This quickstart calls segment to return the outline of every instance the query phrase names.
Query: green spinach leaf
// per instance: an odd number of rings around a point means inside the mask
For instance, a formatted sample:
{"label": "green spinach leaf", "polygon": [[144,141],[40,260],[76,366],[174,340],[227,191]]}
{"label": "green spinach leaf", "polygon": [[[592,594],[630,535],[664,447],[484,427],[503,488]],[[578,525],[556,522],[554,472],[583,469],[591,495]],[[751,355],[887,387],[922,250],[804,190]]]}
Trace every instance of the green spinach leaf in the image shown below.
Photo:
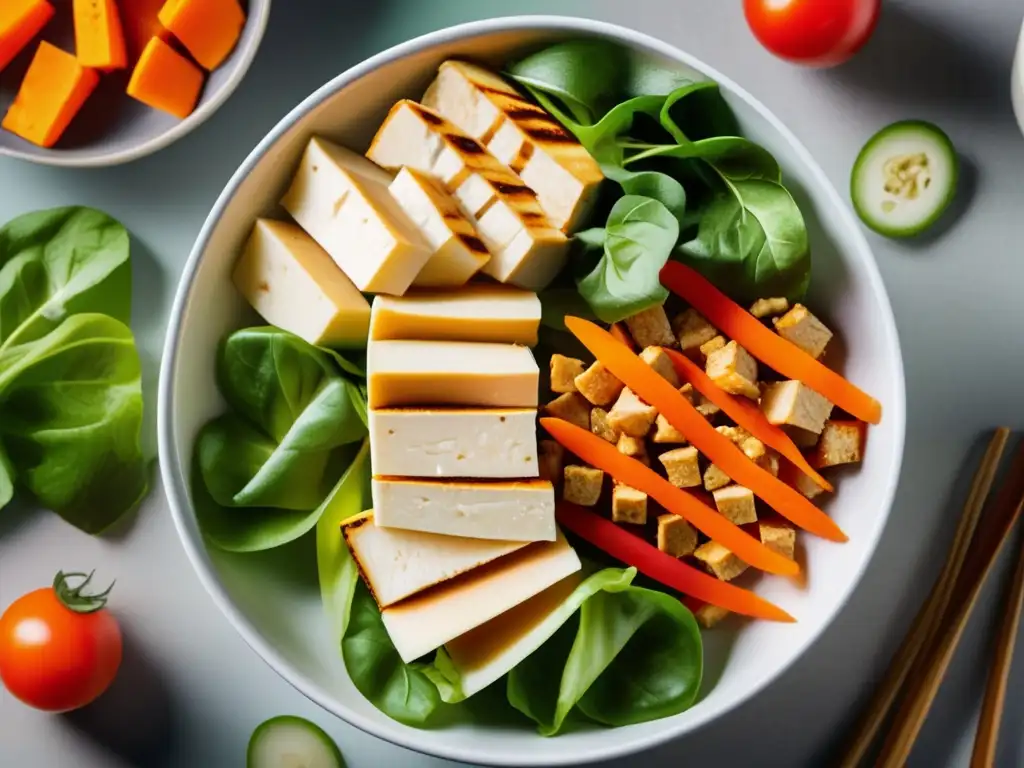
{"label": "green spinach leaf", "polygon": [[360,580],[356,586],[348,627],[342,643],[342,650],[345,664],[354,685],[376,707],[392,718],[407,725],[424,726],[442,702],[437,688],[424,672],[424,664],[405,664],[395,648],[383,624],[377,604]]}
{"label": "green spinach leaf", "polygon": [[786,189],[776,182],[755,179],[731,181],[727,190],[716,195],[701,219],[695,239],[681,245],[676,252],[679,258],[695,268],[736,300],[745,303],[767,296],[784,296],[792,300],[800,300],[808,288],[811,271],[811,260],[806,227],[799,209]]}
{"label": "green spinach leaf", "polygon": [[672,158],[686,160],[703,160],[725,181],[758,179],[781,183],[781,170],[776,160],[767,150],[744,138],[735,136],[721,136],[674,145],[655,146],[632,156],[626,161],[627,165],[656,158]]}
{"label": "green spinach leaf", "polygon": [[603,254],[595,267],[578,282],[579,290],[597,316],[604,322],[616,322],[666,300],[668,294],[660,282],[660,271],[668,259],[679,237],[679,222],[663,204],[654,199],[627,194],[615,204],[608,219]]}
{"label": "green spinach leaf", "polygon": [[99,533],[136,505],[148,489],[147,469],[139,446],[143,411],[140,363],[130,329],[115,318],[97,314],[75,314],[42,337],[23,342],[0,356],[0,442],[7,454],[0,467],[0,496],[9,496],[14,477],[43,504],[86,533]]}
{"label": "green spinach leaf", "polygon": [[606,177],[615,181],[621,186],[625,194],[652,198],[663,204],[681,224],[686,220],[687,205],[687,196],[683,185],[670,175],[656,171],[631,171],[624,168],[611,166],[601,166]]}
{"label": "green spinach leaf", "polygon": [[734,114],[722,97],[718,84],[712,81],[701,81],[687,84],[669,94],[659,115],[660,123],[676,142],[682,144],[712,137],[738,135],[739,127]]}
{"label": "green spinach leaf", "polygon": [[0,509],[7,505],[13,497],[14,491],[14,468],[6,454],[3,445],[0,443]]}

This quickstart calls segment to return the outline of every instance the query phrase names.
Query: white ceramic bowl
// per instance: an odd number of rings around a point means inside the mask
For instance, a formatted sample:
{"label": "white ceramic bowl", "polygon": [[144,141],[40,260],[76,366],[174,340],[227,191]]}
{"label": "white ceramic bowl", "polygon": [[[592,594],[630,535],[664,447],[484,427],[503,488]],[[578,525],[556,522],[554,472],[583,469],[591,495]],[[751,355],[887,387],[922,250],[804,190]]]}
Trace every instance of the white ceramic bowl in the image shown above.
{"label": "white ceramic bowl", "polygon": [[[104,75],[100,85],[55,148],[41,148],[6,131],[0,131],[0,156],[9,156],[44,165],[81,168],[114,166],[139,159],[166,147],[189,133],[210,118],[233,93],[248,71],[263,38],[270,14],[271,0],[243,0],[247,20],[236,48],[220,67],[207,75],[206,83],[195,110],[186,119],[179,119],[138,102],[124,94],[130,73],[126,71]],[[33,42],[0,76],[0,115],[5,114],[16,92],[28,63],[37,47]],[[42,37],[67,50],[74,50],[74,37],[70,2],[60,4],[57,15],[44,31]],[[151,0],[147,0],[148,5],[158,8]]]}
{"label": "white ceramic bowl", "polygon": [[[843,606],[868,564],[885,524],[899,475],[904,438],[904,378],[896,329],[886,293],[867,244],[851,212],[810,156],[778,119],[737,85],[689,55],[637,32],[593,21],[548,17],[522,17],[473,23],[434,33],[393,48],[335,78],[293,110],[245,161],[218,200],[188,261],[173,310],[161,374],[159,421],[163,476],[180,537],[207,590],[248,643],[283,677],[321,706],[365,731],[411,749],[466,762],[500,765],[574,764],[625,755],[673,739],[723,715],[761,690],[801,656]],[[829,510],[851,537],[845,546],[806,538],[807,586],[804,590],[783,579],[765,580],[758,590],[799,617],[796,625],[756,623],[706,636],[706,690],[694,708],[673,718],[624,728],[583,730],[546,740],[525,725],[518,729],[469,723],[422,731],[400,725],[376,710],[351,685],[322,616],[311,547],[303,545],[262,555],[231,556],[205,546],[189,501],[188,474],[194,439],[202,424],[223,409],[214,382],[214,355],[221,337],[244,323],[248,313],[228,278],[232,263],[256,216],[273,212],[308,137],[320,133],[355,148],[365,147],[391,104],[401,97],[419,97],[441,60],[455,55],[500,63],[546,41],[584,35],[612,38],[662,61],[694,68],[719,82],[746,135],[774,152],[807,217],[815,255],[811,303],[839,331],[846,350],[845,373],[884,403],[885,422],[871,431],[865,465],[844,477]]]}

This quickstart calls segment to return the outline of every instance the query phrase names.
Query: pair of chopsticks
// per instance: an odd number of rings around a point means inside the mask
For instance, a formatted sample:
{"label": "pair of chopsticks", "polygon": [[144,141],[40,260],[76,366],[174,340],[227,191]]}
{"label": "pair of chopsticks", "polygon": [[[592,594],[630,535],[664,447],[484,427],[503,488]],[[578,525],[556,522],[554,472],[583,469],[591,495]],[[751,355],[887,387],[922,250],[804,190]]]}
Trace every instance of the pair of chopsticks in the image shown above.
{"label": "pair of chopsticks", "polygon": [[[987,503],[1010,433],[1003,427],[995,432],[976,474],[944,566],[932,590],[895,657],[839,763],[842,768],[856,768],[861,765],[898,698],[903,693],[876,763],[877,768],[899,768],[905,764],[928,714],[986,578],[1024,506],[1024,442],[1018,447],[999,493]],[[992,664],[970,768],[993,766],[1010,665],[1024,598],[1024,548],[1021,548]]]}

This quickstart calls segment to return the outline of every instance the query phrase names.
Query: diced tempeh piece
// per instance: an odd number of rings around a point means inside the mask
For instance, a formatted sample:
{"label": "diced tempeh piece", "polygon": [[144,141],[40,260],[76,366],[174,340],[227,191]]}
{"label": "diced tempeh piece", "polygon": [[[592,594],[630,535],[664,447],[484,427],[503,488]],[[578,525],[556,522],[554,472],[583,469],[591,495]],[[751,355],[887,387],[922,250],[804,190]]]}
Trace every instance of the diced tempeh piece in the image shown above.
{"label": "diced tempeh piece", "polygon": [[716,352],[722,349],[726,346],[727,342],[726,337],[719,335],[713,338],[704,344],[700,346],[699,350],[701,355],[706,359]]}
{"label": "diced tempeh piece", "polygon": [[718,335],[718,330],[708,322],[706,318],[694,309],[690,308],[681,313],[674,318],[672,327],[678,339],[679,346],[684,353],[691,357],[696,356],[701,346],[710,341]]}
{"label": "diced tempeh piece", "polygon": [[695,618],[701,626],[706,629],[710,629],[714,627],[727,617],[730,613],[728,610],[715,605],[707,604],[702,604],[694,613]]}
{"label": "diced tempeh piece", "polygon": [[729,581],[741,575],[749,566],[729,550],[717,542],[709,540],[695,551],[694,556],[706,565],[709,570],[718,578],[723,581]]}
{"label": "diced tempeh piece", "polygon": [[550,360],[550,386],[552,391],[556,393],[569,393],[578,391],[574,380],[584,372],[584,365],[582,361],[555,353]]}
{"label": "diced tempeh piece", "polygon": [[614,444],[618,442],[620,435],[619,431],[610,425],[608,418],[608,412],[601,408],[594,408],[590,414],[590,429],[596,435],[609,442]]}
{"label": "diced tempeh piece", "polygon": [[708,376],[722,389],[730,393],[745,396],[756,401],[761,394],[757,385],[758,369],[757,361],[735,341],[731,341],[722,348],[712,353],[707,359],[706,370]]}
{"label": "diced tempeh piece", "polygon": [[782,315],[788,311],[790,306],[788,300],[782,296],[775,298],[762,298],[757,300],[750,309],[750,313],[759,319]]}
{"label": "diced tempeh piece", "polygon": [[753,523],[757,521],[755,498],[753,492],[748,488],[737,485],[731,485],[714,491],[713,495],[717,507],[722,516],[737,525]]}
{"label": "diced tempeh piece", "polygon": [[648,457],[645,443],[642,438],[638,438],[624,434],[621,434],[616,445],[619,452],[627,456],[640,459]]}
{"label": "diced tempeh piece", "polygon": [[555,485],[563,479],[564,448],[556,441],[548,439],[543,439],[538,442],[538,458],[539,476]]}
{"label": "diced tempeh piece", "polygon": [[766,447],[764,456],[756,462],[774,477],[778,477],[780,472],[780,455],[772,449]]}
{"label": "diced tempeh piece", "polygon": [[560,418],[584,429],[590,429],[590,404],[577,393],[566,393],[545,405],[545,411],[548,415]]}
{"label": "diced tempeh piece", "polygon": [[761,408],[770,423],[777,425],[791,425],[819,435],[823,431],[825,423],[832,411],[834,405],[822,396],[799,381],[791,380],[771,384],[765,391],[761,401]]}
{"label": "diced tempeh piece", "polygon": [[783,425],[782,429],[787,434],[797,447],[803,449],[816,447],[820,438],[820,435],[810,431],[795,426]]}
{"label": "diced tempeh piece", "polygon": [[860,462],[863,458],[863,448],[866,436],[866,426],[863,422],[853,421],[829,421],[825,425],[821,438],[814,455],[814,464],[819,467],[828,467]]}
{"label": "diced tempeh piece", "polygon": [[762,521],[759,524],[760,539],[764,545],[786,558],[793,559],[795,554],[796,532],[792,526],[780,521]]}
{"label": "diced tempeh piece", "polygon": [[665,468],[670,483],[679,488],[699,487],[701,483],[699,464],[699,455],[697,449],[691,446],[687,446],[669,451],[659,456],[659,460]]}
{"label": "diced tempeh piece", "polygon": [[833,336],[832,332],[802,304],[797,304],[775,323],[775,329],[777,333],[816,359],[821,357]]}
{"label": "diced tempeh piece", "polygon": [[788,485],[794,488],[804,496],[809,499],[814,499],[826,492],[815,481],[793,464],[787,461],[782,463],[780,471],[780,478]]}
{"label": "diced tempeh piece", "polygon": [[727,474],[716,465],[710,464],[704,474],[703,484],[706,491],[713,492],[730,484],[732,480]]}
{"label": "diced tempeh piece", "polygon": [[645,362],[661,376],[665,379],[674,387],[678,388],[681,383],[671,360],[662,347],[647,347],[640,355],[641,359]]}
{"label": "diced tempeh piece", "polygon": [[663,306],[659,305],[645,310],[625,320],[633,339],[637,345],[643,348],[654,346],[677,347],[677,340],[673,333]]}
{"label": "diced tempeh piece", "polygon": [[678,515],[667,513],[658,516],[657,545],[660,551],[674,557],[684,557],[693,554],[697,546],[698,538],[697,532],[690,523]]}
{"label": "diced tempeh piece", "polygon": [[596,362],[575,379],[575,385],[578,392],[594,405],[603,407],[612,404],[623,390],[624,386],[601,362]]}
{"label": "diced tempeh piece", "polygon": [[656,417],[655,430],[652,436],[652,441],[657,444],[683,444],[687,442],[686,436],[668,422],[664,415],[660,414]]}
{"label": "diced tempeh piece", "polygon": [[650,430],[657,416],[657,410],[641,400],[629,388],[625,387],[609,413],[609,424],[624,434],[639,438],[643,438]]}
{"label": "diced tempeh piece", "polygon": [[563,497],[565,501],[583,506],[593,506],[597,504],[600,498],[604,477],[604,472],[596,468],[574,465],[569,465],[564,468],[564,475]]}
{"label": "diced tempeh piece", "polygon": [[693,389],[692,385],[688,383],[680,387],[680,392],[695,408],[705,418],[709,419],[720,413],[720,407],[706,398],[700,393]]}
{"label": "diced tempeh piece", "polygon": [[628,486],[619,484],[614,487],[612,493],[612,522],[644,525],[647,521],[647,506],[648,498],[647,494]]}

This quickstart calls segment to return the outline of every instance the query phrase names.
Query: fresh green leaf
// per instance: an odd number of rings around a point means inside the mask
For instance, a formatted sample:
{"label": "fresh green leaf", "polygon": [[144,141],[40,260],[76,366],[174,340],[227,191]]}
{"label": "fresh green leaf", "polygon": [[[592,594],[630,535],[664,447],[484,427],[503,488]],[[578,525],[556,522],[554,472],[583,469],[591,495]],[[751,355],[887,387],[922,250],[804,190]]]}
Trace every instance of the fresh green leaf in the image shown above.
{"label": "fresh green leaf", "polygon": [[6,469],[0,469],[0,486],[15,478],[43,504],[86,533],[100,533],[137,504],[148,488],[147,469],[139,446],[143,411],[140,365],[131,330],[115,318],[97,314],[77,314],[65,320],[47,335],[24,342],[0,355],[0,442],[7,452]]}
{"label": "fresh green leaf", "polygon": [[131,289],[128,233],[122,225],[104,213],[90,208],[70,207],[31,213],[18,217],[0,229],[0,357],[16,346],[37,340],[53,331],[70,315],[82,313],[102,313],[124,323],[129,322]]}
{"label": "fresh green leaf", "polygon": [[513,706],[538,723],[541,735],[556,735],[575,707],[591,719],[611,725],[642,722],[675,714],[691,706],[697,694],[702,674],[702,644],[693,616],[679,600],[665,594],[632,586],[635,570],[606,569],[588,578],[544,624],[549,639],[512,670],[508,679],[508,697]]}
{"label": "fresh green leaf", "polygon": [[732,111],[723,99],[718,84],[712,81],[702,81],[686,84],[670,93],[666,100],[659,116],[660,123],[676,142],[682,144],[707,138],[721,136],[734,136],[738,134],[738,124]]}
{"label": "fresh green leaf", "polygon": [[[225,551],[240,553],[256,552],[275,548],[296,540],[314,528],[333,497],[330,493],[322,504],[311,511],[293,510],[266,507],[241,509],[222,506],[215,501],[207,487],[200,464],[200,453],[197,449],[193,459],[191,477],[192,500],[198,524],[205,538],[213,545]],[[338,463],[342,468],[351,462],[358,453],[358,445],[349,445],[341,449]]]}
{"label": "fresh green leaf", "polygon": [[578,282],[579,290],[597,316],[604,322],[616,322],[666,300],[667,293],[660,281],[660,271],[669,257],[679,237],[679,222],[663,204],[654,199],[627,194],[615,204],[609,217],[604,252],[596,266]]}
{"label": "fresh green leaf", "polygon": [[366,379],[366,363],[365,354],[348,351],[344,356],[337,351],[329,348],[320,347],[331,356],[343,372],[359,379]]}
{"label": "fresh green leaf", "polygon": [[738,302],[749,303],[761,297],[784,296],[794,301],[802,298],[808,288],[811,271],[811,260],[806,226],[799,209],[786,188],[769,180],[732,181],[728,188],[717,195],[702,217],[695,239],[681,245],[676,253],[681,260],[691,265]]}
{"label": "fresh green leaf", "polygon": [[577,123],[588,125],[612,108],[628,83],[630,64],[627,48],[610,41],[592,38],[573,40],[555,44],[529,56],[512,66],[509,72],[512,78],[533,90],[554,96],[564,104]]}
{"label": "fresh green leaf", "polygon": [[405,664],[395,648],[383,624],[377,604],[360,580],[356,587],[347,631],[342,642],[343,655],[347,670],[354,685],[371,703],[390,717],[407,725],[420,726],[426,724],[441,702],[438,690],[424,672],[424,664]]}
{"label": "fresh green leaf", "polygon": [[10,502],[13,497],[14,489],[14,468],[6,454],[3,445],[0,443],[0,510]]}
{"label": "fresh green leaf", "polygon": [[566,126],[573,132],[584,147],[599,163],[617,166],[623,163],[623,150],[619,142],[622,137],[629,133],[637,116],[644,114],[656,119],[660,116],[665,96],[638,96],[615,106],[594,125],[580,126]]}
{"label": "fresh green leaf", "polygon": [[627,160],[627,164],[658,158],[671,158],[687,160],[703,160],[725,180],[745,180],[758,179],[780,183],[781,171],[776,160],[767,150],[742,137],[730,136],[720,136],[681,144],[656,146],[632,156]]}
{"label": "fresh green leaf", "polygon": [[316,524],[317,563],[322,601],[330,624],[332,638],[336,638],[339,646],[348,626],[352,603],[359,578],[358,568],[348,549],[341,531],[342,522],[370,508],[370,476],[369,443],[365,440],[360,451],[333,492],[328,497],[323,506],[323,511]]}
{"label": "fresh green leaf", "polygon": [[617,182],[626,194],[651,198],[663,204],[681,224],[685,220],[687,205],[686,191],[681,183],[667,174],[656,171],[631,171],[620,167],[602,166],[605,176]]}

